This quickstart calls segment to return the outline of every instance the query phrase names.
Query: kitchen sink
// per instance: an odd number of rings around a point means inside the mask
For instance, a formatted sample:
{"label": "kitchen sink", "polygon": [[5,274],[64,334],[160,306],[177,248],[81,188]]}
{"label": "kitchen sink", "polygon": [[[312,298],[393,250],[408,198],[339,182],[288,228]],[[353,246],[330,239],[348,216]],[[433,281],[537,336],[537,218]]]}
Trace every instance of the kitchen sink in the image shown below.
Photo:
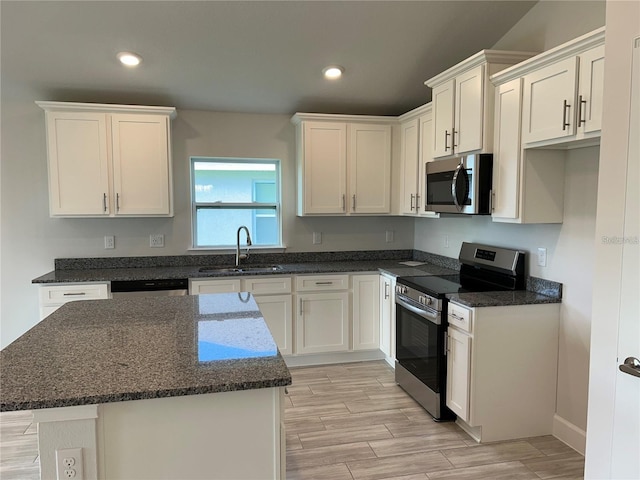
{"label": "kitchen sink", "polygon": [[199,272],[204,273],[232,273],[271,272],[275,272],[280,270],[283,268],[279,265],[240,265],[238,266],[207,266],[199,268]]}

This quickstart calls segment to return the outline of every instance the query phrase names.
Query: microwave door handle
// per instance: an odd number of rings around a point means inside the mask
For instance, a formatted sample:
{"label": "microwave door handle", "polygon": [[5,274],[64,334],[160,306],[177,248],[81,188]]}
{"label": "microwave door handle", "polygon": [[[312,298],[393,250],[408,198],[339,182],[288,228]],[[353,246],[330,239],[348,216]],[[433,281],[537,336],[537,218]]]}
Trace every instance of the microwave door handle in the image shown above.
{"label": "microwave door handle", "polygon": [[452,180],[451,191],[456,209],[460,212],[462,212],[462,206],[458,203],[457,186],[457,181],[458,177],[465,168],[462,162],[457,165]]}

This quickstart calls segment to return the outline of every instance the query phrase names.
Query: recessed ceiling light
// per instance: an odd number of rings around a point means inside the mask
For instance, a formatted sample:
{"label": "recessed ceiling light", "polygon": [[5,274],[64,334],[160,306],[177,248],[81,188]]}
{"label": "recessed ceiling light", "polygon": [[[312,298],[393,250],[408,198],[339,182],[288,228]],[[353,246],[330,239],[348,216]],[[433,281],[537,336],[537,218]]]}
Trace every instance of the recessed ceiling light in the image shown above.
{"label": "recessed ceiling light", "polygon": [[340,66],[332,65],[324,68],[323,71],[325,78],[330,79],[336,79],[341,77],[344,72],[344,68]]}
{"label": "recessed ceiling light", "polygon": [[117,57],[122,64],[129,67],[133,67],[139,65],[143,59],[138,55],[131,52],[118,52]]}

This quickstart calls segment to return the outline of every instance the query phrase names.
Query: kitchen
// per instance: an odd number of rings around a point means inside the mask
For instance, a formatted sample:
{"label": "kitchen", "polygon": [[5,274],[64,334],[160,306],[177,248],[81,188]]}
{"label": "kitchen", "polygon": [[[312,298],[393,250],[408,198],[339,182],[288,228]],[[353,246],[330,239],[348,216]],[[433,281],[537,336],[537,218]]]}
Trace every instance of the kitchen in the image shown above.
{"label": "kitchen", "polygon": [[[43,113],[33,101],[71,99],[70,92],[45,93],[36,86],[12,85],[3,78],[2,255],[2,340],[4,346],[37,322],[37,292],[30,283],[32,279],[52,269],[53,258],[104,256],[103,236],[116,236],[115,256],[156,255],[158,250],[147,247],[149,234],[162,233],[166,236],[162,255],[183,255],[190,246],[190,207],[188,197],[188,169],[178,164],[191,156],[210,152],[227,157],[260,157],[281,158],[283,163],[282,183],[290,189],[283,188],[283,229],[288,251],[376,250],[381,249],[417,249],[455,258],[461,241],[471,239],[491,244],[498,238],[531,252],[544,245],[549,253],[548,268],[539,267],[531,261],[529,274],[560,282],[564,285],[557,414],[577,433],[586,429],[588,372],[593,264],[584,260],[593,254],[598,180],[598,148],[594,147],[567,151],[565,222],[559,225],[508,225],[492,223],[487,217],[416,219],[396,216],[369,218],[319,218],[295,217],[295,168],[295,138],[289,114],[222,113],[203,110],[181,110],[172,127],[174,170],[175,217],[171,219],[59,220],[48,218]],[[490,48],[542,51],[602,26],[604,22],[604,3],[586,2],[572,5],[561,2],[543,2],[534,7],[520,25]],[[76,96],[75,101],[98,101],[96,94],[88,92]],[[322,232],[323,244],[314,245],[310,237],[315,230]],[[386,243],[385,231],[394,231],[394,242]],[[580,12],[576,15],[560,15],[568,12]],[[535,35],[543,29],[546,35]]]}

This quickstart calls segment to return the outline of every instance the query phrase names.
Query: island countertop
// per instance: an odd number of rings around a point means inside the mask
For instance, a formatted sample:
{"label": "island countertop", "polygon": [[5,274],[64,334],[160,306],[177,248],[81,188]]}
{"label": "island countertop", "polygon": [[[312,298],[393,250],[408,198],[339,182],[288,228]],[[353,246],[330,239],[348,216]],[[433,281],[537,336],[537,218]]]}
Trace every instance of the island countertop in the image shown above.
{"label": "island countertop", "polygon": [[291,384],[291,375],[252,296],[247,293],[99,300],[67,303],[0,352],[1,375],[0,382],[0,411],[49,408],[284,386]]}

